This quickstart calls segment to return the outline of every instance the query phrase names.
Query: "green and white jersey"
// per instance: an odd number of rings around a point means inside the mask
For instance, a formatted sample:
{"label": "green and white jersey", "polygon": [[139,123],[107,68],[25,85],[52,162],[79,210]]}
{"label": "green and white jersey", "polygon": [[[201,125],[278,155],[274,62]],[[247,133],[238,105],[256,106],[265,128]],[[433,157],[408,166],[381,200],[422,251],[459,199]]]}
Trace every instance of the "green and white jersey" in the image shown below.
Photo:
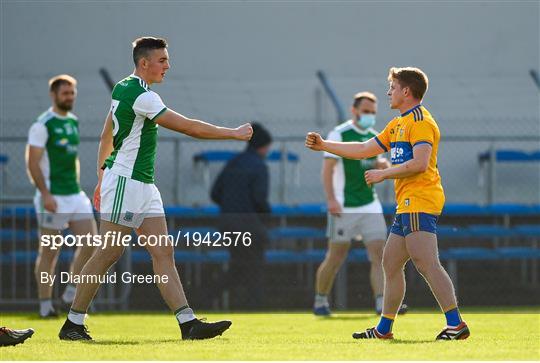
{"label": "green and white jersey", "polygon": [[45,149],[40,163],[40,167],[45,179],[47,187],[52,195],[70,195],[79,193],[80,189],[77,165],[79,139],[78,124],[77,116],[69,112],[66,116],[57,115],[51,108],[43,113],[31,127],[29,131],[28,142],[29,145]]}
{"label": "green and white jersey", "polygon": [[[345,208],[354,208],[363,206],[374,202],[377,198],[375,191],[372,187],[367,185],[364,174],[366,170],[373,168],[376,157],[364,160],[356,160],[346,159],[330,153],[325,152],[323,157],[339,159],[334,169],[333,176],[333,184],[335,196],[338,202]],[[372,128],[365,130],[360,129],[352,120],[350,120],[335,127],[328,135],[328,140],[343,142],[364,142],[376,136],[377,132]]]}
{"label": "green and white jersey", "polygon": [[105,162],[106,166],[119,175],[145,183],[154,183],[154,165],[156,156],[158,127],[154,120],[167,109],[158,94],[151,90],[142,79],[132,74],[115,85],[112,94],[111,110],[113,122],[113,144],[114,150]]}

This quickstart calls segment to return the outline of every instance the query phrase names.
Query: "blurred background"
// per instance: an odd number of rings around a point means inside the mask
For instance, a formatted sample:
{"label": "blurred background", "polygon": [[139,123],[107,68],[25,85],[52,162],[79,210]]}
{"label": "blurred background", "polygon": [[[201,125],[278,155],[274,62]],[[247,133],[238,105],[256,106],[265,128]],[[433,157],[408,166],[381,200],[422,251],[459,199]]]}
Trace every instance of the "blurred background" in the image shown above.
{"label": "blurred background", "polygon": [[[231,127],[255,119],[274,135],[273,152],[267,160],[270,173],[270,203],[273,209],[267,221],[271,239],[265,249],[265,271],[266,309],[309,309],[313,295],[313,273],[325,254],[325,198],[320,178],[322,155],[303,148],[306,131],[328,132],[342,120],[316,72],[322,71],[348,117],[353,94],[370,90],[380,99],[376,127],[380,131],[396,113],[386,103],[388,69],[393,66],[417,66],[426,72],[431,83],[423,103],[437,120],[442,135],[438,163],[448,203],[440,220],[440,254],[456,285],[461,303],[471,305],[540,304],[538,261],[540,232],[540,124],[539,109],[540,7],[538,1],[486,2],[437,1],[429,2],[311,1],[103,2],[2,1],[1,10],[0,200],[2,204],[0,244],[0,308],[31,309],[38,303],[32,273],[38,242],[32,200],[34,190],[25,173],[24,150],[29,127],[50,105],[47,82],[54,74],[67,73],[78,79],[78,93],[74,112],[79,117],[80,135],[81,185],[88,195],[93,194],[98,139],[110,102],[110,90],[98,72],[103,67],[115,82],[132,73],[131,42],[141,35],[161,36],[168,40],[171,67],[163,83],[152,87],[169,107],[188,116]],[[218,207],[209,200],[210,187],[232,152],[243,150],[243,143],[197,141],[161,128],[156,167],[156,183],[162,194],[171,231],[183,230],[211,232],[217,229]],[[217,309],[251,309],[250,303],[236,307],[219,281],[229,268],[228,249],[178,246],[176,259],[192,305]],[[333,299],[339,309],[371,307],[367,257],[362,249],[355,249],[337,279]],[[123,286],[119,284],[101,288],[97,307],[151,309],[164,306],[154,285]],[[433,299],[421,278],[410,265],[407,301],[413,306],[433,306]],[[115,268],[151,273],[150,257],[143,249],[132,249]],[[387,181],[377,187],[389,224],[393,214],[393,185]],[[58,270],[65,270],[71,254],[68,248],[61,256]]]}

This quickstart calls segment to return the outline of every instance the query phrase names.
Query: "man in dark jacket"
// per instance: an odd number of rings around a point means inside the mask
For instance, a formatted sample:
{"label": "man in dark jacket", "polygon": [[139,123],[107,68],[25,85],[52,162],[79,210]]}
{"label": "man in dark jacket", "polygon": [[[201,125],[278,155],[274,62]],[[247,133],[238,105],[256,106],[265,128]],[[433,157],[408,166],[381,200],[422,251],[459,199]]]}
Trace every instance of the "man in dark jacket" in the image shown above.
{"label": "man in dark jacket", "polygon": [[264,222],[264,215],[270,213],[270,206],[268,202],[269,186],[269,177],[268,168],[264,160],[268,154],[272,140],[270,133],[259,124],[253,123],[253,136],[249,142],[246,149],[228,162],[217,178],[212,188],[211,195],[212,200],[220,206],[221,215],[220,228],[222,232],[250,232],[252,244],[247,247],[240,243],[235,247],[230,247],[231,261],[227,284],[231,292],[231,299],[233,307],[246,309],[259,307],[263,299],[262,281],[263,277],[264,251],[269,238]]}

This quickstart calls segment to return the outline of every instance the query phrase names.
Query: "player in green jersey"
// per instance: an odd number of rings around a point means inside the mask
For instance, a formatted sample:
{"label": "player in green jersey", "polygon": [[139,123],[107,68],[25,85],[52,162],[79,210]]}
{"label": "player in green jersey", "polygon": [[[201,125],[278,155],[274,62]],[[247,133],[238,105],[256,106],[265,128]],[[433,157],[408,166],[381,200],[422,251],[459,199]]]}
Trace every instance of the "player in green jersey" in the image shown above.
{"label": "player in green jersey", "polygon": [[[151,84],[161,83],[170,66],[166,40],[159,38],[145,37],[134,40],[133,47],[134,73],[117,83],[113,89],[111,108],[104,125],[98,155],[98,185],[96,189],[95,202],[101,213],[100,232],[102,236],[111,231],[123,235],[130,234],[134,228],[140,236],[167,236],[168,232],[160,193],[154,184],[154,163],[156,158],[158,125],[194,137],[204,139],[224,139],[249,140],[253,132],[251,124],[245,124],[237,128],[218,127],[205,122],[185,117],[166,107],[157,93],[150,89]],[[154,275],[167,276],[168,283],[157,283],[162,296],[168,306],[174,313],[179,324],[183,339],[206,339],[220,335],[231,326],[231,321],[208,323],[197,319],[189,306],[175,265],[172,241],[168,239],[168,243],[155,246],[145,246],[152,258]],[[80,283],[77,287],[76,296],[67,319],[58,336],[66,340],[92,340],[83,324],[85,315],[100,283]],[[82,270],[82,275],[104,275],[123,253],[125,246],[108,244],[106,248],[99,248]]]}
{"label": "player in green jersey", "polygon": [[[37,119],[30,129],[26,154],[28,174],[36,187],[34,203],[38,220],[40,235],[58,235],[69,226],[71,232],[77,235],[96,234],[97,230],[90,201],[79,185],[79,164],[78,155],[79,135],[77,118],[71,111],[76,98],[76,79],[67,75],[59,75],[49,80],[49,86],[52,106]],[[51,276],[54,272],[60,249],[40,243],[38,255],[35,266],[35,276],[37,283],[41,317],[55,317],[57,314],[52,304],[52,285],[42,277]],[[78,274],[93,252],[93,247],[89,246],[77,247],[70,271],[74,274]],[[62,296],[63,303],[69,304],[73,301],[76,286],[68,284]]]}

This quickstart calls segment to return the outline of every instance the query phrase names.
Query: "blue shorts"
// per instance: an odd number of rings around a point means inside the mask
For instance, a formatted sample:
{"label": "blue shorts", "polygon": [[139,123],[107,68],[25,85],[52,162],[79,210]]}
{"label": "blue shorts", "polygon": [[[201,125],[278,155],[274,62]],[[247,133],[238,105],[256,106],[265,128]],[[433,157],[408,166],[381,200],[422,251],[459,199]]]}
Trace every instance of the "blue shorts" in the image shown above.
{"label": "blue shorts", "polygon": [[422,231],[428,232],[436,234],[437,228],[438,215],[436,215],[425,213],[419,212],[417,213],[407,213],[397,214],[391,227],[390,232],[400,236],[404,237],[413,232]]}

